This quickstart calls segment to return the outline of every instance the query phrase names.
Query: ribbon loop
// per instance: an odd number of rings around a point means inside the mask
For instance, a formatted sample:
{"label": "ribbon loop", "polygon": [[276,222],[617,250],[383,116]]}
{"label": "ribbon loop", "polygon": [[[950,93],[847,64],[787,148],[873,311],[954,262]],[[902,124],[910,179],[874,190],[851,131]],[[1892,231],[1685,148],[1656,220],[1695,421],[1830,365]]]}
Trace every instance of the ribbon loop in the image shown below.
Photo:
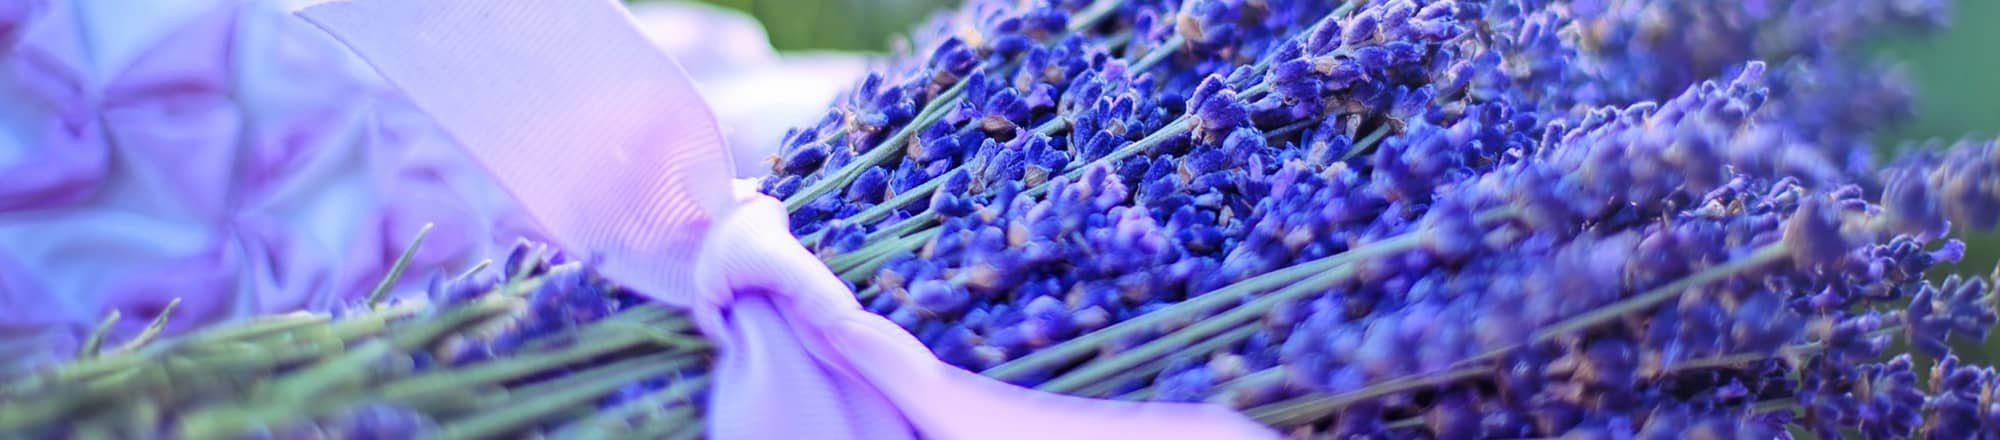
{"label": "ribbon loop", "polygon": [[900,439],[916,437],[953,439],[1194,437],[1220,439],[1274,437],[1270,431],[1227,409],[1201,405],[1110,402],[1040,393],[961,370],[941,362],[904,329],[861,308],[849,287],[791,236],[782,203],[728,180],[730,163],[705,106],[679,68],[650,46],[612,0],[348,0],[309,9],[301,14],[344,41],[431,114],[511,190],[561,245],[601,259],[600,273],[651,296],[685,306],[719,351],[716,386],[707,417],[709,433],[716,438]]}
{"label": "ribbon loop", "polygon": [[686,305],[694,286],[689,276],[708,223],[724,215],[733,204],[730,191],[732,167],[716,121],[683,70],[649,41],[615,0],[397,0],[332,2],[310,8],[300,14],[352,48],[473,154],[561,246],[581,252],[628,256],[606,259],[598,270],[641,292],[672,304]]}

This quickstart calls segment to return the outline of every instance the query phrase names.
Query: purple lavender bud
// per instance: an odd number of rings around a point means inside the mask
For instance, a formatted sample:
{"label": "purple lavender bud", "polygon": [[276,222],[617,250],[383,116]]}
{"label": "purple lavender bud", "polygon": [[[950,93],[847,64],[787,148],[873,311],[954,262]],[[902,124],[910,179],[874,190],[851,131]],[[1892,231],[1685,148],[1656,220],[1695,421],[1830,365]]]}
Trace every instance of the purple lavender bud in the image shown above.
{"label": "purple lavender bud", "polygon": [[937,191],[941,193],[962,194],[966,194],[971,188],[973,180],[972,175],[965,170],[961,169],[949,173],[944,176],[945,181]]}
{"label": "purple lavender bud", "polygon": [[1189,124],[1198,142],[1207,143],[1217,142],[1248,121],[1249,112],[1246,104],[1238,98],[1235,92],[1227,89],[1216,92],[1203,100],[1198,101],[1191,99],[1188,105],[1193,110]]}
{"label": "purple lavender bud", "polygon": [[768,187],[760,191],[775,198],[783,199],[788,198],[797,193],[803,187],[803,179],[796,175],[787,175],[777,180],[765,180]]}
{"label": "purple lavender bud", "polygon": [[1476,223],[1472,212],[1460,204],[1447,202],[1436,205],[1423,219],[1419,229],[1422,236],[1425,249],[1442,261],[1452,264],[1462,261],[1476,252],[1481,246],[1483,233]]}
{"label": "purple lavender bud", "polygon": [[1960,359],[1955,356],[1945,356],[1934,365],[1930,373],[1930,397],[1925,404],[1926,421],[1919,431],[1919,436],[1927,439],[1969,438],[1981,435],[1991,435],[2000,426],[1992,423],[2000,420],[1992,417],[1997,411],[1986,404],[1988,392],[1996,377],[1993,369],[1961,364]]}
{"label": "purple lavender bud", "polygon": [[839,221],[828,222],[824,238],[820,241],[821,245],[834,254],[838,254],[850,252],[860,248],[866,244],[867,231],[862,224]]}
{"label": "purple lavender bud", "polygon": [[1863,391],[1852,396],[1858,401],[1859,429],[1870,438],[1906,438],[1922,421],[1921,409],[1925,400],[1925,394],[1918,390],[1910,358],[1902,354],[1883,364],[1870,364],[1859,367],[1859,381],[1855,389]]}
{"label": "purple lavender bud", "polygon": [[785,156],[779,167],[780,171],[785,174],[795,174],[800,175],[809,174],[817,170],[827,157],[829,147],[823,143],[812,143],[793,150]]}
{"label": "purple lavender bud", "polygon": [[[933,76],[932,81],[941,85],[948,85],[956,83],[958,79],[970,73],[978,63],[978,55],[960,39],[954,37],[945,39],[934,50],[930,58],[930,66]],[[984,81],[973,81],[976,83]]]}
{"label": "purple lavender bud", "polygon": [[977,209],[976,205],[949,192],[940,191],[933,193],[928,210],[944,217],[962,217],[972,213]]}
{"label": "purple lavender bud", "polygon": [[1910,344],[1933,356],[1941,356],[1947,353],[1946,339],[1953,334],[1968,336],[1976,340],[1984,340],[2000,317],[1995,310],[1995,304],[1986,295],[1986,283],[1976,278],[1968,280],[1955,276],[1948,277],[1941,285],[1923,284],[1906,309],[1904,335]]}
{"label": "purple lavender bud", "polygon": [[[1906,15],[1875,0],[1809,8],[1789,0],[1743,3],[1683,2],[1366,2],[1339,16],[1332,2],[1187,0],[1130,4],[1073,33],[1061,28],[1082,2],[988,6],[971,24],[979,43],[956,42],[957,28],[928,39],[937,50],[866,81],[832,118],[786,139],[786,158],[836,127],[850,133],[824,145],[823,163],[765,181],[766,194],[818,180],[911,119],[920,102],[961,81],[964,94],[879,168],[843,188],[842,197],[814,199],[794,212],[795,230],[826,229],[823,254],[928,208],[938,238],[895,259],[869,280],[887,294],[869,306],[910,329],[950,363],[991,366],[1245,279],[1325,257],[1399,243],[1416,245],[1349,262],[1320,298],[1263,312],[1251,339],[1213,353],[1184,354],[1283,370],[1298,388],[1259,386],[1259,402],[1341,392],[1444,369],[1491,352],[1492,374],[1353,402],[1299,429],[1414,437],[1771,436],[1784,424],[1830,433],[1907,434],[1909,401],[1897,374],[1854,367],[1886,352],[1896,335],[1922,351],[1938,351],[1952,334],[1982,336],[1995,318],[1981,288],[1923,286],[1925,272],[1963,251],[1950,242],[1930,251],[1947,218],[1964,225],[2000,223],[1992,160],[1976,147],[1898,165],[1906,174],[1873,174],[1871,161],[1855,154],[1898,107],[1897,85],[1845,59],[1853,31],[1834,26],[1885,23]],[[1172,400],[1203,400],[1236,370],[1182,361],[1151,379],[1114,384],[1123,390],[1149,384]],[[1677,296],[1551,336],[1546,329],[1712,270],[1736,270],[1672,293]],[[875,225],[830,222],[948,174],[929,206],[903,206]],[[1726,264],[1776,243],[1797,263],[1738,268]],[[1771,356],[1819,346],[1813,356],[1681,369],[1716,356]],[[1090,165],[1080,180],[1060,176],[1075,161],[1094,162],[1141,139],[1152,139],[1138,154]],[[1745,414],[1744,408],[1792,397],[1805,412]],[[1075,367],[1041,364],[1010,380],[1038,383]],[[1137,64],[1175,35],[1190,42],[1158,64]],[[1161,335],[1143,332],[1101,347],[1104,357]],[[1978,407],[1953,420],[1997,419]],[[1188,136],[1156,135],[1179,119]],[[1767,70],[1754,58],[1797,59]],[[997,65],[993,80],[967,67]],[[1130,39],[1122,46],[1103,44],[1112,33]],[[1881,190],[1879,207],[1859,197]]]}
{"label": "purple lavender bud", "polygon": [[888,184],[888,173],[884,168],[876,167],[870,167],[854,180],[847,188],[846,197],[848,201],[860,203],[879,203],[885,198]]}
{"label": "purple lavender bud", "polygon": [[909,292],[911,303],[925,314],[935,316],[945,316],[954,315],[963,311],[970,302],[971,298],[968,292],[963,288],[942,280],[925,280],[910,287]]}
{"label": "purple lavender bud", "polygon": [[1637,367],[1640,350],[1629,341],[1615,338],[1601,338],[1589,342],[1579,360],[1574,379],[1580,382],[1607,389],[1630,389],[1638,379]]}
{"label": "purple lavender bud", "polygon": [[1439,398],[1423,415],[1424,426],[1434,438],[1446,439],[1451,438],[1482,438],[1487,435],[1482,424],[1482,413],[1469,393],[1449,393]]}
{"label": "purple lavender bud", "polygon": [[1941,246],[1937,250],[1927,253],[1926,256],[1935,263],[1948,264],[1955,264],[1961,262],[1965,256],[1966,246],[1964,242],[1956,239],[1949,239]]}
{"label": "purple lavender bud", "polygon": [[1182,4],[1177,18],[1176,33],[1199,46],[1225,45],[1233,42],[1237,34],[1236,23],[1240,18],[1241,0],[1185,0]]}
{"label": "purple lavender bud", "polygon": [[1052,35],[1058,34],[1064,31],[1069,24],[1071,16],[1069,11],[1060,8],[1044,7],[1038,7],[1027,11],[1021,17],[1021,32],[1035,39],[1045,39]]}
{"label": "purple lavender bud", "polygon": [[939,334],[932,337],[923,339],[936,355],[945,362],[963,367],[982,368],[986,366],[978,353],[984,339],[961,324],[955,324],[947,327]]}
{"label": "purple lavender bud", "polygon": [[[527,277],[539,275],[547,270],[546,259],[531,260],[531,258],[545,258],[547,255],[536,255],[540,250],[536,244],[523,239],[518,239],[510,250],[501,270],[503,275],[508,278],[514,278]],[[439,289],[432,289],[431,293],[435,294],[439,293]]]}
{"label": "purple lavender bud", "polygon": [[1021,325],[1023,332],[1029,339],[1032,346],[1038,347],[1046,345],[1057,339],[1069,336],[1072,329],[1071,314],[1066,305],[1052,296],[1036,296],[1021,309],[1026,318]]}
{"label": "purple lavender bud", "polygon": [[1403,41],[1396,41],[1382,46],[1389,55],[1389,64],[1394,65],[1399,65],[1414,64],[1420,62],[1426,54],[1425,47],[1420,44]]}
{"label": "purple lavender bud", "polygon": [[1093,305],[1077,311],[1073,316],[1071,323],[1075,327],[1080,331],[1092,331],[1100,329],[1110,324],[1110,312],[1099,306]]}
{"label": "purple lavender bud", "polygon": [[1357,49],[1352,55],[1359,64],[1361,68],[1371,71],[1384,69],[1389,67],[1394,55],[1389,49],[1379,46],[1370,46]]}
{"label": "purple lavender bud", "polygon": [[1330,52],[1339,47],[1342,42],[1340,38],[1343,32],[1339,17],[1328,16],[1323,18],[1311,28],[1301,49],[1306,53],[1318,55]]}
{"label": "purple lavender bud", "polygon": [[1368,8],[1358,13],[1345,24],[1341,39],[1344,46],[1355,46],[1374,38],[1380,21],[1381,10],[1376,8]]}
{"label": "purple lavender bud", "polygon": [[1812,197],[1801,202],[1797,210],[1785,224],[1783,233],[1785,246],[1793,261],[1802,266],[1812,266],[1833,264],[1844,258],[1850,247],[1841,233],[1838,215],[1824,198]]}
{"label": "purple lavender bud", "polygon": [[361,439],[413,438],[434,435],[438,429],[437,423],[427,414],[407,408],[379,403],[373,403],[360,406],[346,411],[334,424],[335,437]]}
{"label": "purple lavender bud", "polygon": [[1737,305],[1733,313],[1735,323],[1731,331],[1732,342],[1739,352],[1774,352],[1786,343],[1794,340],[1800,332],[1801,322],[1789,311],[1784,309],[1780,299],[1774,294],[1753,294]]}
{"label": "purple lavender bud", "polygon": [[1183,360],[1181,368],[1170,367],[1155,383],[1156,390],[1153,400],[1179,402],[1199,402],[1205,400],[1211,393],[1216,383],[1215,373],[1203,364]]}
{"label": "purple lavender bud", "polygon": [[[439,306],[457,304],[484,294],[494,289],[501,279],[501,275],[487,270],[462,276],[447,279],[443,273],[434,274],[427,289],[427,295],[432,303]],[[510,256],[510,260],[517,260],[517,257]]]}
{"label": "purple lavender bud", "polygon": [[1991,144],[1980,147],[1964,144],[1953,147],[1936,170],[1930,173],[1931,186],[1937,188],[1945,212],[1952,221],[1978,230],[1989,230],[2000,224],[2000,189],[2000,184],[1994,182],[2000,182],[2000,149]]}

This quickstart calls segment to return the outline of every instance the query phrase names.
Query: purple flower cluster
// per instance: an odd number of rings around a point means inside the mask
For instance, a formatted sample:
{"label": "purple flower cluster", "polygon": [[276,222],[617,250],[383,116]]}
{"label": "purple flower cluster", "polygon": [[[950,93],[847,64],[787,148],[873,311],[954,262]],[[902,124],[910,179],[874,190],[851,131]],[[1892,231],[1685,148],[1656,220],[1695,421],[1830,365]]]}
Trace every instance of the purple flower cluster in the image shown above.
{"label": "purple flower cluster", "polygon": [[[522,241],[513,247],[502,266],[496,269],[477,269],[454,277],[434,276],[427,294],[431,313],[451,313],[454,307],[495,294],[509,284],[532,280],[532,289],[519,296],[519,305],[510,308],[498,321],[474,331],[451,335],[433,353],[411,352],[411,360],[418,369],[446,369],[471,367],[582,346],[605,343],[598,334],[580,330],[613,319],[628,318],[630,327],[657,326],[659,319],[632,318],[642,316],[666,318],[674,314],[601,278],[582,261],[572,261],[567,255],[551,247]],[[597,399],[598,406],[607,410],[625,405],[673,405],[699,401],[705,394],[698,389],[686,391],[670,390],[675,384],[691,381],[706,374],[706,365],[698,363],[668,373],[630,382]],[[510,382],[514,384],[532,384],[606,366],[608,361],[580,362],[567,367],[546,369]],[[667,318],[679,324],[655,330],[670,332],[691,331],[691,324],[677,318]],[[667,393],[686,396],[674,401],[648,401],[648,397]],[[384,414],[381,410],[362,414]]]}
{"label": "purple flower cluster", "polygon": [[1085,396],[1224,403],[1298,434],[1383,434],[1393,438],[1779,436],[1789,428],[1886,438],[1991,432],[1990,370],[1947,362],[1926,389],[1908,357],[1885,358],[1896,340],[1927,356],[1948,356],[1952,341],[1984,339],[1999,318],[1985,279],[1926,280],[1931,268],[1957,262],[1965,245],[1947,238],[1952,224],[1990,230],[2000,218],[2000,147],[1964,144],[1878,166],[1865,156],[1870,135],[1906,110],[1901,84],[1854,53],[1868,28],[1938,23],[1944,7],[1926,1],[1350,1],[1134,1],[977,3],[930,31],[931,50],[866,79],[818,123],[790,134],[762,189],[791,208],[794,232],[860,292],[864,305],[912,331],[945,361],[1025,386]]}
{"label": "purple flower cluster", "polygon": [[643,302],[638,296],[619,292],[616,287],[598,278],[580,262],[570,261],[566,255],[544,245],[536,245],[523,241],[513,246],[504,265],[496,270],[479,270],[448,278],[440,274],[434,276],[427,292],[434,310],[442,310],[485,295],[500,287],[505,280],[540,279],[533,290],[524,296],[525,306],[495,329],[455,343],[453,350],[443,353],[441,361],[453,365],[507,357],[513,354],[527,341],[572,330],[581,325],[597,321]]}

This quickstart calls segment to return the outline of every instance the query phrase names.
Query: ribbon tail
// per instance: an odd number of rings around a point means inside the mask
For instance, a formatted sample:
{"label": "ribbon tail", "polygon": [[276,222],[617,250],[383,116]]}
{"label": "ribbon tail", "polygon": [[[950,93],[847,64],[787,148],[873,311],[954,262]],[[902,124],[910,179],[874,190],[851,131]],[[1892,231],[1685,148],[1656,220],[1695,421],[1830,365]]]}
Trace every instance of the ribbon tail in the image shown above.
{"label": "ribbon tail", "polygon": [[[880,316],[860,308],[850,289],[788,234],[770,234],[770,230],[788,230],[782,205],[765,196],[740,196],[746,200],[719,226],[702,263],[711,265],[706,272],[723,274],[741,302],[753,296],[741,296],[748,289],[766,289],[782,300],[775,302],[798,328],[799,339],[830,376],[852,375],[886,397],[909,423],[925,438],[954,439],[1021,439],[1174,438],[1232,439],[1275,439],[1273,431],[1226,407],[1200,404],[1124,402],[1073,397],[1021,388],[941,362],[909,332]],[[741,390],[719,388],[725,394]]]}
{"label": "ribbon tail", "polygon": [[928,438],[951,439],[1021,439],[1174,438],[1227,439],[1275,439],[1277,433],[1237,412],[1221,406],[1202,404],[1112,401],[1061,395],[1028,389],[966,371],[939,361],[910,334],[881,316],[865,313],[851,314],[846,321],[824,330],[857,371],[902,408],[910,423]]}
{"label": "ribbon tail", "polygon": [[721,354],[715,374],[716,385],[707,416],[709,436],[721,439],[779,439],[890,440],[915,438],[910,428],[890,402],[865,382],[817,362],[797,336],[799,330],[767,296],[748,293],[731,306],[724,319],[728,330],[708,334],[729,338],[731,349]]}

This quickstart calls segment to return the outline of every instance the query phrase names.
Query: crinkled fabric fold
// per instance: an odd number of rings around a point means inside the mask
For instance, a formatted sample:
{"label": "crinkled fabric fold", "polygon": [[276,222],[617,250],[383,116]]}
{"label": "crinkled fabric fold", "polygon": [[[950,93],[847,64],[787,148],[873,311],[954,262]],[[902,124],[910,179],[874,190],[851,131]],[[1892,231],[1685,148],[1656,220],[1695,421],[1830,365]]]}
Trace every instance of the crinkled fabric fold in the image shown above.
{"label": "crinkled fabric fold", "polygon": [[[109,337],[113,344],[138,332],[175,297],[183,299],[167,326],[170,333],[257,313],[328,308],[367,291],[423,223],[467,223],[440,230],[416,261],[420,268],[467,264],[497,236],[514,236],[528,231],[494,231],[484,219],[501,218],[508,201],[492,191],[467,190],[492,184],[417,112],[335,42],[300,22],[280,2],[235,0],[141,3],[95,0],[11,2],[0,12],[0,102],[0,186],[0,304],[0,369],[39,365],[67,357],[106,313],[119,310],[124,318]],[[417,152],[458,156],[428,163],[411,159]],[[397,116],[419,118],[419,124],[387,126]]]}
{"label": "crinkled fabric fold", "polygon": [[[24,0],[0,2],[0,103],[0,216],[0,360],[0,371],[67,358],[103,315],[117,309],[125,317],[109,338],[114,343],[135,334],[173,297],[183,298],[168,333],[259,313],[336,308],[368,292],[423,223],[437,223],[396,292],[419,292],[429,272],[458,270],[521,237],[543,239],[537,227],[424,115],[343,46],[290,13],[313,0],[210,0],[138,3],[103,0]],[[797,60],[773,53],[753,20],[712,8],[677,4],[643,6],[647,29],[670,29],[697,22],[704,26],[700,42],[675,32],[649,31],[656,44],[667,51],[712,60],[697,76],[713,90],[743,91],[768,78],[838,78],[859,76],[863,62],[850,55]],[[745,145],[774,145],[785,125],[819,116],[795,111],[829,102],[843,81],[763,89],[725,115],[731,139]],[[755,170],[766,151],[744,153],[738,171]]]}
{"label": "crinkled fabric fold", "polygon": [[562,246],[599,262],[600,273],[662,302],[685,306],[719,350],[718,379],[708,414],[710,436],[726,439],[799,438],[852,439],[911,438],[1269,438],[1273,433],[1229,409],[1205,405],[1099,401],[1036,392],[951,367],[894,324],[861,308],[849,288],[790,235],[782,204],[730,179],[730,157],[711,113],[676,62],[649,45],[619,4],[611,0],[466,1],[348,0],[309,8],[301,14],[357,51],[459,140]]}

